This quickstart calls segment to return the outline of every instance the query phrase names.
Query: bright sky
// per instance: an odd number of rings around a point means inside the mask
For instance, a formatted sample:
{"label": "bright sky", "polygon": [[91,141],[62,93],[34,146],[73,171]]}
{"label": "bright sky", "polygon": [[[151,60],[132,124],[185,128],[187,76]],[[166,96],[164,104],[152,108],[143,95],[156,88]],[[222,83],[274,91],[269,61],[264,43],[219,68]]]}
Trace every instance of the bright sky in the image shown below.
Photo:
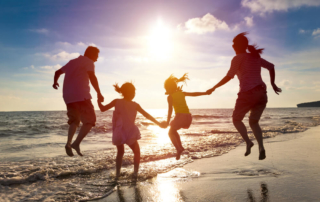
{"label": "bright sky", "polygon": [[[320,0],[226,0],[222,1],[202,0],[156,0],[104,1],[100,0],[90,1],[77,0],[15,1],[0,1],[0,111],[53,110],[66,110],[62,95],[63,76],[59,81],[60,87],[58,91],[52,88],[54,72],[70,60],[83,53],[88,45],[96,45],[100,50],[100,57],[96,64],[96,74],[103,94],[107,103],[120,96],[114,90],[112,86],[115,82],[121,84],[127,81],[133,81],[137,89],[135,101],[145,108],[166,108],[167,104],[163,86],[164,81],[171,73],[179,77],[188,71],[190,80],[183,88],[186,92],[205,91],[225,76],[230,66],[231,59],[235,56],[232,46],[232,40],[239,32],[248,31],[249,44],[257,43],[259,47],[265,48],[263,58],[276,65],[276,82],[284,91],[279,97],[271,89],[268,72],[262,71],[263,79],[268,84],[269,107],[295,107],[297,103],[320,100],[320,20]],[[234,108],[240,81],[235,77],[232,81],[215,91],[212,95],[186,99],[190,108]],[[91,88],[94,103],[96,103],[96,92]]]}

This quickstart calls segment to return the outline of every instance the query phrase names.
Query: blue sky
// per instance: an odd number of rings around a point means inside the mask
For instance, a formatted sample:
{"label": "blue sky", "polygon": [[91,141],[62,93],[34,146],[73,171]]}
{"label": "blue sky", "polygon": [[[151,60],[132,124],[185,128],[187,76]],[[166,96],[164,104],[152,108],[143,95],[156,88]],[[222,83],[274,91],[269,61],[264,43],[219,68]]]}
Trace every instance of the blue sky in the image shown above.
{"label": "blue sky", "polygon": [[[58,91],[51,88],[55,71],[72,59],[83,53],[88,45],[97,46],[100,50],[100,58],[96,65],[96,72],[106,103],[120,96],[113,90],[112,84],[133,81],[137,88],[136,101],[144,108],[166,108],[167,104],[162,82],[172,73],[177,76],[182,76],[185,71],[189,73],[190,81],[182,88],[186,91],[204,91],[216,84],[228,71],[234,52],[231,46],[233,37],[242,31],[248,31],[250,43],[256,43],[265,50],[262,57],[275,64],[277,76],[276,82],[284,91],[279,97],[272,92],[267,71],[262,71],[263,79],[268,84],[269,107],[295,107],[297,103],[320,100],[320,67],[320,20],[320,0],[252,0],[196,1],[192,0],[150,1],[146,0],[114,1],[52,1],[0,1],[0,111],[49,110],[64,110],[65,106],[62,97],[62,87]],[[237,95],[239,82],[236,77],[230,82],[209,96],[186,99],[190,108],[233,108]],[[96,94],[92,88],[93,102],[96,103]],[[59,81],[61,87],[63,83],[63,76]]]}

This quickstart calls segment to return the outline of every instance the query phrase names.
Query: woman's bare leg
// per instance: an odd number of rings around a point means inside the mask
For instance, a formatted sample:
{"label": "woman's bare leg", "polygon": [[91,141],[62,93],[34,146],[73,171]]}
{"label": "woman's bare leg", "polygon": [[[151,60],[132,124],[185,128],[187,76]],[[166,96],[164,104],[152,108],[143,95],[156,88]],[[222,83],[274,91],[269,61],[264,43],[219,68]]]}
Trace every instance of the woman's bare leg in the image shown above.
{"label": "woman's bare leg", "polygon": [[259,160],[262,160],[266,158],[265,151],[263,143],[262,131],[259,124],[259,120],[257,120],[249,119],[249,124],[258,143],[259,147],[259,151],[260,155],[259,156]]}
{"label": "woman's bare leg", "polygon": [[253,143],[249,138],[247,132],[246,126],[244,124],[241,120],[233,120],[233,123],[235,127],[242,137],[246,143],[247,147],[246,149],[245,156],[248,156],[251,152],[251,146],[252,148],[254,144]]}

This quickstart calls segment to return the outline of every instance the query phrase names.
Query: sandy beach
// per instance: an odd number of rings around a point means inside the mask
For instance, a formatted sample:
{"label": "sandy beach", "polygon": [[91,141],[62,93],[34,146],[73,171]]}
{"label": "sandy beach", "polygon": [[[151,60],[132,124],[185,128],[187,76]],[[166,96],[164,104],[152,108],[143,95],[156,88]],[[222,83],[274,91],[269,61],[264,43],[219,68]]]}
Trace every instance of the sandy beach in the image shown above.
{"label": "sandy beach", "polygon": [[167,173],[157,175],[157,177],[144,182],[139,182],[135,185],[120,185],[107,197],[96,201],[118,201],[122,202],[137,201],[188,201],[192,202],[197,201],[280,201],[320,201],[320,161],[319,157],[320,135],[320,128],[319,126],[300,133],[285,135],[280,135],[274,138],[264,139],[267,157],[266,160],[258,161],[258,147],[256,141],[250,156],[244,158],[245,145],[243,144],[223,156],[196,160],[192,163],[188,164],[181,168],[177,168]]}

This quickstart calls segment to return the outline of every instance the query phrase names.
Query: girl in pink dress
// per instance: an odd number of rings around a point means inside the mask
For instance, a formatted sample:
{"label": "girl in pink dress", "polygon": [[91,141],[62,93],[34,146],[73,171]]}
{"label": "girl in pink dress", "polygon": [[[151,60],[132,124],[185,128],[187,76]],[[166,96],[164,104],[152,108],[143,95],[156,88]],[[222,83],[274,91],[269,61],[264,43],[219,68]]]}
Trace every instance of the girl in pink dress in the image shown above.
{"label": "girl in pink dress", "polygon": [[140,160],[140,148],[137,140],[141,138],[140,132],[138,128],[135,123],[137,112],[140,112],[143,116],[152,121],[161,127],[166,129],[167,125],[166,122],[160,123],[154,118],[142,109],[138,103],[132,101],[135,96],[135,88],[133,84],[128,82],[119,87],[118,84],[114,84],[115,90],[119,93],[123,95],[123,99],[116,99],[104,106],[103,106],[101,102],[98,102],[99,108],[103,112],[112,108],[115,107],[112,120],[113,126],[113,130],[112,143],[117,146],[116,169],[116,179],[118,179],[120,175],[121,166],[124,153],[124,144],[127,144],[132,150],[134,154],[134,171],[133,176],[136,177],[138,173]]}

